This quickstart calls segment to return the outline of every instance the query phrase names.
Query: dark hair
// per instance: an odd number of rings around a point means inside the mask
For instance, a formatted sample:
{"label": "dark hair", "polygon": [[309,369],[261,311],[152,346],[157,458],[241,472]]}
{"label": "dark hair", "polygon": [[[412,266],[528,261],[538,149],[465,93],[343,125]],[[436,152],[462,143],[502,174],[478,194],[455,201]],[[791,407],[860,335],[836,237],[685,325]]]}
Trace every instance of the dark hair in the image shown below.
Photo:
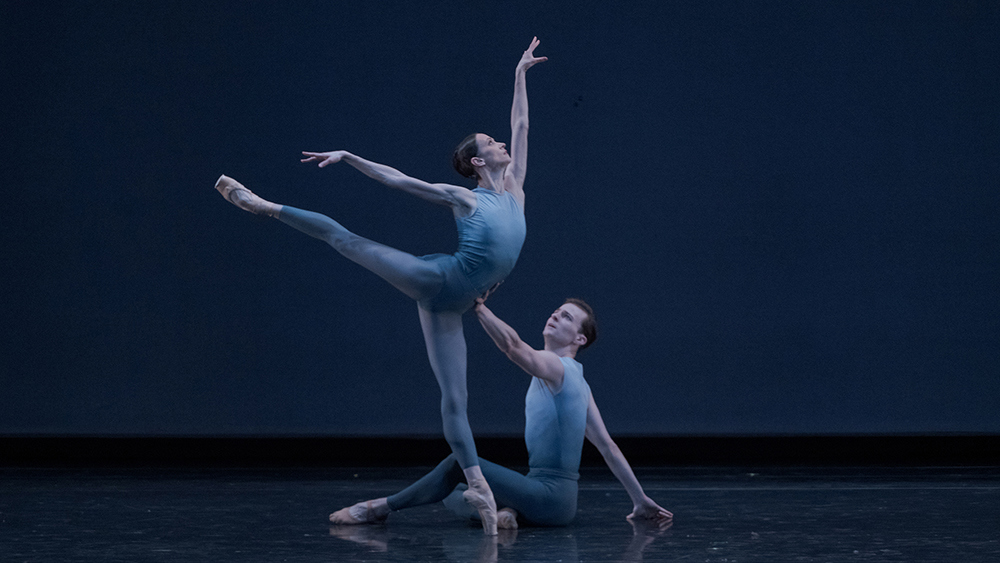
{"label": "dark hair", "polygon": [[578,307],[586,313],[586,318],[582,320],[580,332],[585,336],[587,342],[578,349],[583,350],[595,342],[598,336],[597,325],[597,320],[591,307],[583,300],[575,298],[567,298],[564,303],[568,304],[572,304]]}
{"label": "dark hair", "polygon": [[456,148],[453,153],[452,160],[453,167],[458,173],[464,177],[474,179],[478,179],[478,175],[470,160],[478,155],[477,133],[473,133],[464,139]]}

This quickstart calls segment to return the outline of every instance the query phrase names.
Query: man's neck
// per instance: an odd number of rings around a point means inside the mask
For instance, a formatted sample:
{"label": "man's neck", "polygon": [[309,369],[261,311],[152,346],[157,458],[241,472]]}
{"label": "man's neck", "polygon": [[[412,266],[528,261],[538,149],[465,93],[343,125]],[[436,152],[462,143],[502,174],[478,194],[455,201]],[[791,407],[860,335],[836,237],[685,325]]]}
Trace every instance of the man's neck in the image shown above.
{"label": "man's neck", "polygon": [[553,353],[560,357],[566,357],[574,360],[578,348],[574,345],[557,346],[546,343],[544,349]]}

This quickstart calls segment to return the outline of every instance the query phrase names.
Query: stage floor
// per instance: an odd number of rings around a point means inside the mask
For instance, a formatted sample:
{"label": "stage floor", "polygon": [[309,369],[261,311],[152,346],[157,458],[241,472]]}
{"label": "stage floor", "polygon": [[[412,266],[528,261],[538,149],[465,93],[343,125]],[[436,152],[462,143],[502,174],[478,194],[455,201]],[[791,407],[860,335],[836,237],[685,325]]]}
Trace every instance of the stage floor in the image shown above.
{"label": "stage floor", "polygon": [[607,469],[587,468],[582,471],[578,518],[566,528],[522,528],[494,539],[484,537],[477,525],[459,520],[440,504],[394,513],[384,525],[332,528],[325,519],[330,512],[360,500],[389,495],[420,476],[428,468],[244,469],[219,468],[123,469],[0,468],[0,562],[146,561],[197,562],[559,561],[824,562],[1000,562],[1000,468],[683,468],[636,468],[648,495],[675,514],[674,524],[665,530],[630,525],[623,517],[632,509],[627,496]]}

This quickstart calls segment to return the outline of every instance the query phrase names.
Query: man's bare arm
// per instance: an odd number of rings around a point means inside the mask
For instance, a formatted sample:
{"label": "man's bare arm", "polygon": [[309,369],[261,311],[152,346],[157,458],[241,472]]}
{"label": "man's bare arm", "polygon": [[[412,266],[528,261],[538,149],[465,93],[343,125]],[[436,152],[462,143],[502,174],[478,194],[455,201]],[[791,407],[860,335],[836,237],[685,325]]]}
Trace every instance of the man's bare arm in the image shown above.
{"label": "man's bare arm", "polygon": [[529,374],[551,383],[557,390],[562,384],[564,368],[559,358],[555,353],[543,350],[535,350],[523,342],[515,330],[501,320],[479,300],[475,308],[480,323],[497,346],[512,361]]}
{"label": "man's bare arm", "polygon": [[622,452],[611,438],[603,422],[595,401],[591,395],[588,409],[585,436],[600,452],[612,472],[625,488],[633,503],[633,511],[626,519],[644,518],[660,522],[666,522],[672,520],[673,514],[658,505],[645,494],[632,469]]}

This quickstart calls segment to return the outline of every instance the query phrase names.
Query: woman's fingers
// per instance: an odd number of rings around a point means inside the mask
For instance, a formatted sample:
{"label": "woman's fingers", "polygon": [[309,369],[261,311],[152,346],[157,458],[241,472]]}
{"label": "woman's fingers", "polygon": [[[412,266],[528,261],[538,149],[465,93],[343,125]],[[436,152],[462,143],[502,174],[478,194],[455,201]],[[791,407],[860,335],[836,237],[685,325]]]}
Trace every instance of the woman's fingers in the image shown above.
{"label": "woman's fingers", "polygon": [[324,153],[319,153],[303,151],[302,154],[308,157],[300,160],[304,163],[319,161],[319,166],[321,168],[333,163],[339,162],[341,154],[339,152],[335,151]]}
{"label": "woman's fingers", "polygon": [[527,48],[526,53],[531,54],[536,47],[540,44],[540,42],[537,37],[533,37],[528,49]]}

